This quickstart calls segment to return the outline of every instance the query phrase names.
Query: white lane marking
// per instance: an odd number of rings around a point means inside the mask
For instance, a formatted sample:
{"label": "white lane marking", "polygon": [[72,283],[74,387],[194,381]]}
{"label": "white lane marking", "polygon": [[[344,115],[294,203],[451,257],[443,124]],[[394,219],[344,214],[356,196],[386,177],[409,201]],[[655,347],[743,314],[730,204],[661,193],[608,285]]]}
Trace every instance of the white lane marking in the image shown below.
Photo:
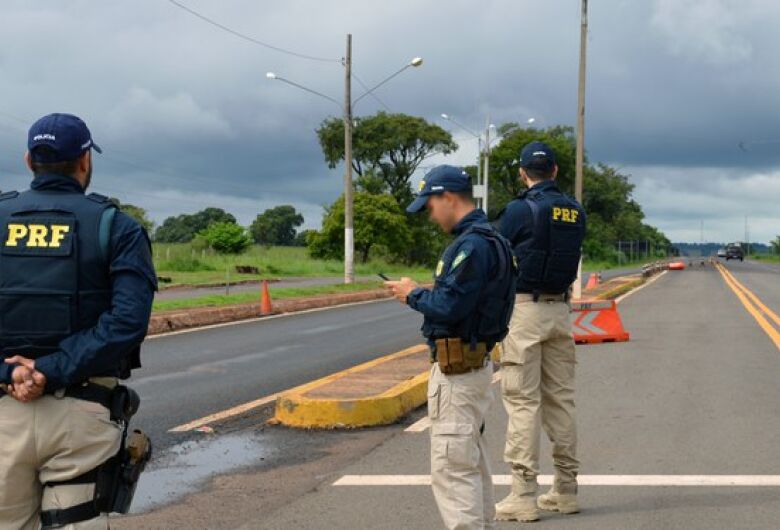
{"label": "white lane marking", "polygon": [[262,322],[271,321],[276,319],[296,316],[319,312],[380,302],[387,302],[393,300],[390,298],[383,298],[381,299],[371,300],[337,305],[279,314],[267,316],[214,324],[191,328],[151,335],[147,336],[145,340],[151,340],[183,334],[205,331],[225,327]]}
{"label": "white lane marking", "polygon": [[[686,487],[780,487],[780,475],[579,475],[578,480],[579,485],[587,486]],[[431,484],[430,475],[345,475],[333,483],[334,486],[427,486]],[[512,485],[512,475],[493,475],[493,485],[505,486]],[[540,485],[553,485],[554,475],[538,475],[537,480]]]}
{"label": "white lane marking", "polygon": [[171,428],[168,432],[187,432],[214,422],[222,420],[236,416],[275,401],[283,392],[272,394],[250,402],[245,403],[232,408],[217,412],[182,425]]}
{"label": "white lane marking", "polygon": [[[410,432],[414,433],[423,432],[430,428],[430,419],[426,416],[425,416],[419,420],[405,429],[404,432]],[[492,383],[496,383],[500,381],[501,377],[501,372],[497,372],[493,374]]]}
{"label": "white lane marking", "polygon": [[659,274],[645,283],[634,289],[622,295],[615,300],[616,304],[621,303],[625,299],[639,291],[647,287],[656,281],[669,272],[668,270],[664,270]]}
{"label": "white lane marking", "polygon": [[404,432],[423,432],[430,427],[430,420],[427,415],[425,416],[413,424],[406,428]]}

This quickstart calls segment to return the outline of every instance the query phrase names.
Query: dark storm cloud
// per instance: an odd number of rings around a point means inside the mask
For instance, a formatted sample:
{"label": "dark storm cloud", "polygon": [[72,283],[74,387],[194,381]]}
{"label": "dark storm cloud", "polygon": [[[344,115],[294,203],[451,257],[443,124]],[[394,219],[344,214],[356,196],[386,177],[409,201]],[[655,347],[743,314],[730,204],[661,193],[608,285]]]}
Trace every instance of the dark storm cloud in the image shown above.
{"label": "dark storm cloud", "polygon": [[[308,227],[318,225],[322,206],[341,192],[340,171],[326,168],[313,130],[325,117],[341,112],[335,104],[265,78],[269,70],[341,100],[343,70],[338,62],[313,62],[267,50],[209,26],[163,0],[128,2],[86,0],[35,4],[16,0],[4,2],[0,28],[0,170],[8,174],[0,188],[22,185],[27,178],[8,171],[22,172],[25,125],[1,113],[31,120],[48,111],[70,111],[84,116],[107,155],[97,160],[95,188],[147,207],[156,219],[213,204],[235,212],[244,223],[265,206],[290,202],[304,210]],[[588,73],[587,142],[590,160],[629,166],[649,219],[677,238],[688,237],[686,204],[717,205],[728,190],[695,185],[706,174],[728,182],[775,182],[780,160],[778,116],[780,73],[771,67],[777,50],[774,33],[780,19],[780,6],[768,0],[660,0],[643,2],[614,0],[591,2]],[[580,2],[573,0],[386,2],[269,2],[181,0],[189,6],[233,28],[280,46],[337,60],[343,55],[344,34],[354,33],[354,69],[371,86],[417,55],[426,59],[422,68],[408,70],[376,93],[392,110],[420,115],[445,126],[437,116],[445,111],[475,129],[482,127],[488,114],[495,123],[536,118],[538,125],[574,124]],[[733,197],[729,208],[749,212],[754,200],[779,201],[776,186],[766,194]],[[477,147],[467,136],[457,132],[462,149],[448,160],[463,163],[473,160]],[[780,232],[780,219],[770,211],[755,230],[765,240]],[[368,97],[355,110],[367,115],[383,107]],[[653,190],[676,188],[659,202]],[[696,214],[716,222],[719,209]]]}

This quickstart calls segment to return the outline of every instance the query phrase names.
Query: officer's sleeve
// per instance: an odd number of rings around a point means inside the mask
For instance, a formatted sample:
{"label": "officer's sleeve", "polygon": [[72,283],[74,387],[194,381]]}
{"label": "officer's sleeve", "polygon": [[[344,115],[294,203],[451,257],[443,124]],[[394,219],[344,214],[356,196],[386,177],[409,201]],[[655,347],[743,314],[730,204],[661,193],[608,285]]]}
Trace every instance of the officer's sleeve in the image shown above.
{"label": "officer's sleeve", "polygon": [[[488,280],[488,272],[490,268],[490,256],[487,242],[481,239],[468,239],[454,252],[455,257],[449,271],[439,279],[433,289],[417,288],[408,295],[407,302],[411,308],[434,320],[449,322],[458,322],[475,310],[480,292]],[[460,260],[459,256],[466,256]]]}
{"label": "officer's sleeve", "polygon": [[0,383],[12,384],[12,380],[11,376],[12,374],[13,366],[8,364],[3,363],[0,367]]}
{"label": "officer's sleeve", "polygon": [[509,203],[505,209],[498,225],[498,232],[513,244],[520,240],[523,233],[530,231],[532,222],[530,208],[522,202],[516,200]]}
{"label": "officer's sleeve", "polygon": [[110,252],[111,305],[109,310],[102,314],[94,327],[83,330],[61,341],[59,351],[36,360],[36,368],[47,377],[47,387],[56,389],[78,382],[95,374],[113,371],[128,354],[143,341],[148,327],[154,295],[157,285],[152,259],[149,239],[144,229],[122,212],[117,212],[112,226]]}

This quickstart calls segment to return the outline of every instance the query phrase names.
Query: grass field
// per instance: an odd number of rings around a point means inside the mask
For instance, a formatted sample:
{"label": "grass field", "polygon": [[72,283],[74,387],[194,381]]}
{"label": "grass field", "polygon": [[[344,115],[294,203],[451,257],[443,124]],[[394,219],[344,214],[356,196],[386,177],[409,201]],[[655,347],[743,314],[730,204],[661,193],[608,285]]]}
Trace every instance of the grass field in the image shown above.
{"label": "grass field", "polygon": [[[197,250],[186,244],[156,244],[154,249],[155,263],[159,276],[171,278],[172,282],[160,285],[166,286],[181,285],[220,285],[226,282],[226,263],[230,263],[230,282],[291,277],[337,277],[343,275],[343,262],[334,260],[316,260],[309,257],[304,247],[268,247],[255,246],[242,255],[226,259],[209,251]],[[192,298],[154,301],[154,311],[162,311],[204,307],[214,307],[258,301],[258,292],[197,296]],[[381,281],[361,281],[348,285],[341,284],[303,287],[269,287],[273,300],[368,290],[381,287]],[[380,271],[394,278],[409,276],[419,283],[431,281],[432,271],[425,267],[409,267],[380,260],[373,260],[367,264],[356,263],[355,270],[357,276],[374,276]],[[617,267],[617,264],[606,262],[585,262],[582,269],[586,272],[601,271]],[[235,265],[256,266],[261,274],[237,274],[234,269]],[[638,266],[644,262],[639,262],[619,265],[625,267]]]}
{"label": "grass field", "polygon": [[[255,292],[239,293],[231,295],[211,295],[185,299],[165,300],[154,301],[153,311],[163,311],[205,307],[215,307],[227,305],[255,302],[259,302],[259,293]],[[292,288],[269,288],[271,299],[276,300],[330,294],[337,294],[362,291],[378,288],[382,286],[380,281],[374,282],[361,282],[350,284],[341,284],[325,286],[319,286]]]}
{"label": "grass field", "polygon": [[780,254],[752,254],[748,257],[751,259],[754,259],[758,261],[773,263],[780,263]]}
{"label": "grass field", "polygon": [[[273,247],[253,246],[246,253],[226,259],[207,250],[196,250],[187,244],[155,244],[154,251],[155,265],[159,276],[171,278],[172,282],[162,285],[195,285],[224,284],[226,280],[226,264],[230,264],[230,282],[291,277],[316,277],[341,276],[343,272],[343,262],[335,260],[317,260],[309,257],[305,248],[299,247]],[[380,259],[375,259],[365,264],[355,263],[355,274],[361,276],[375,275],[379,272],[396,277],[403,275],[414,277],[422,275],[430,276],[430,270],[423,267],[410,267],[399,264],[392,264]],[[258,267],[260,274],[237,274],[233,268],[237,265]]]}
{"label": "grass field", "polygon": [[[197,250],[188,244],[154,244],[154,258],[158,276],[170,278],[170,282],[162,283],[162,287],[180,285],[209,285],[224,284],[226,280],[226,264],[230,267],[229,278],[231,283],[247,280],[272,279],[290,277],[335,277],[343,275],[343,262],[336,260],[319,260],[309,257],[305,248],[299,247],[273,247],[253,246],[244,254],[228,258],[217,255],[209,250]],[[430,278],[432,268],[418,266],[410,267],[402,264],[390,263],[381,259],[374,259],[367,263],[355,263],[355,273],[359,276],[373,276],[380,272],[392,277],[409,276],[415,278]],[[618,267],[627,267],[641,265],[643,261],[619,265],[611,262],[586,262],[582,265],[585,272],[601,271]],[[251,274],[239,274],[235,272],[235,265],[253,266],[259,268],[259,275]]]}

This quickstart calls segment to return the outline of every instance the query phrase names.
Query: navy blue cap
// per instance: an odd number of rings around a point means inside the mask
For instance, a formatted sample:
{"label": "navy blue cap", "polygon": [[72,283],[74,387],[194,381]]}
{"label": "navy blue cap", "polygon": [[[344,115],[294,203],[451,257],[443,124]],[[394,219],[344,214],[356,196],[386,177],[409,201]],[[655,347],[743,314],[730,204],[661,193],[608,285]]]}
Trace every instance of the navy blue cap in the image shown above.
{"label": "navy blue cap", "polygon": [[535,169],[545,171],[551,170],[555,167],[556,161],[554,152],[550,146],[542,142],[536,141],[528,144],[521,150],[519,160],[520,167],[527,169]]}
{"label": "navy blue cap", "polygon": [[470,176],[461,168],[449,165],[439,165],[434,168],[424,176],[419,186],[419,192],[417,198],[411,203],[407,209],[407,213],[416,213],[422,210],[426,206],[429,196],[444,193],[445,191],[454,192],[472,191],[472,184]]}
{"label": "navy blue cap", "polygon": [[[74,160],[78,158],[85,152],[91,148],[95,149],[99,154],[103,152],[92,139],[90,131],[82,119],[70,114],[54,113],[45,116],[36,121],[31,127],[28,134],[28,149],[33,161],[41,163],[54,163]],[[45,150],[35,149],[41,146],[46,146],[50,148]]]}

